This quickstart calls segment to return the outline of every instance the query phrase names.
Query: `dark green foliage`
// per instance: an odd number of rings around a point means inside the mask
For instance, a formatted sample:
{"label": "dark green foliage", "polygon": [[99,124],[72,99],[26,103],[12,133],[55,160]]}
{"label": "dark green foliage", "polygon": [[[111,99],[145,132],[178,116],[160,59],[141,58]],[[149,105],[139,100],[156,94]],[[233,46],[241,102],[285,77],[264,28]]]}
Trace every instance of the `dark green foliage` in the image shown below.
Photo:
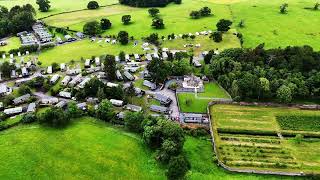
{"label": "dark green foliage", "polygon": [[21,96],[26,94],[30,94],[31,92],[31,90],[29,86],[25,84],[24,84],[20,86],[18,90],[19,95],[21,95]]}
{"label": "dark green foliage", "polygon": [[211,14],[211,9],[208,7],[204,7],[200,9],[200,12],[201,16],[210,16]]}
{"label": "dark green foliage", "polygon": [[159,44],[160,46],[159,38],[157,33],[153,33],[151,34],[147,37],[145,39],[146,41],[153,44],[158,46]]}
{"label": "dark green foliage", "polygon": [[52,107],[46,110],[38,116],[38,119],[41,124],[45,124],[49,126],[58,128],[66,126],[70,121],[70,118],[67,113],[66,113],[60,108]]}
{"label": "dark green foliage", "polygon": [[147,66],[147,68],[150,74],[153,81],[157,83],[161,83],[165,81],[169,75],[171,71],[170,72],[170,67],[163,61],[159,59],[155,58],[154,59],[150,61],[150,62]]}
{"label": "dark green foliage", "polygon": [[83,32],[88,35],[96,35],[101,33],[101,29],[100,24],[96,21],[90,21],[92,22],[88,22],[84,25],[83,30]]}
{"label": "dark green foliage", "polygon": [[133,132],[135,132],[139,133],[143,131],[142,123],[144,119],[144,114],[141,112],[127,112],[124,119],[126,128]]}
{"label": "dark green foliage", "polygon": [[168,170],[166,174],[168,179],[171,180],[183,179],[183,178],[187,172],[191,167],[190,163],[189,162],[186,158],[186,157],[182,155],[178,155],[180,156],[172,157],[170,160],[168,166]]}
{"label": "dark green foliage", "polygon": [[286,14],[287,12],[288,5],[289,4],[285,3],[281,5],[280,8],[280,13],[282,14]]}
{"label": "dark green foliage", "polygon": [[117,38],[119,42],[123,45],[124,45],[128,44],[129,40],[129,36],[128,32],[124,31],[120,31],[118,34]]}
{"label": "dark green foliage", "polygon": [[9,78],[11,74],[11,71],[15,69],[15,66],[11,64],[7,61],[3,62],[0,66],[0,72],[2,72],[2,77],[7,78]]}
{"label": "dark green foliage", "polygon": [[152,21],[152,25],[151,26],[156,29],[164,29],[165,27],[163,19],[159,18],[154,18]]}
{"label": "dark green foliage", "polygon": [[102,20],[101,18],[100,25],[102,30],[106,30],[111,28],[112,24],[110,20],[108,19],[103,18]]}
{"label": "dark green foliage", "polygon": [[153,17],[155,17],[160,13],[159,9],[155,8],[152,8],[148,10],[149,15]]}
{"label": "dark green foliage", "polygon": [[39,6],[39,11],[44,12],[48,12],[51,6],[50,5],[50,1],[48,0],[37,0],[36,2]]}
{"label": "dark green foliage", "polygon": [[195,19],[199,19],[201,17],[201,13],[198,11],[191,11],[190,16],[191,18]]}
{"label": "dark green foliage", "polygon": [[227,32],[229,30],[231,25],[232,25],[232,21],[224,19],[220,19],[218,23],[216,24],[217,30],[223,32]]}
{"label": "dark green foliage", "polygon": [[78,118],[82,116],[83,116],[83,111],[78,108],[76,104],[77,103],[71,102],[68,104],[67,112],[70,118]]}
{"label": "dark green foliage", "polygon": [[26,114],[22,117],[21,122],[26,124],[36,122],[37,121],[37,117],[36,114],[32,113],[28,113]]}
{"label": "dark green foliage", "polygon": [[90,1],[87,6],[88,9],[98,9],[100,7],[97,1]]}
{"label": "dark green foliage", "polygon": [[174,2],[176,4],[181,4],[181,0],[119,0],[119,3],[122,4],[123,4],[136,7],[164,7],[168,4],[172,2]]}
{"label": "dark green foliage", "polygon": [[125,61],[125,53],[126,52],[122,51],[119,53],[119,57],[120,61]]}
{"label": "dark green foliage", "polygon": [[288,115],[286,116],[277,116],[276,118],[281,128],[281,129],[286,130],[305,131],[313,131],[317,132],[320,131],[320,116],[308,116],[292,115]]}
{"label": "dark green foliage", "polygon": [[101,119],[101,120],[110,122],[111,121],[115,118],[115,115],[112,104],[107,100],[103,100],[99,105],[97,111],[96,109],[96,114],[97,118]]}
{"label": "dark green foliage", "polygon": [[219,31],[215,31],[215,33],[214,31],[210,37],[213,39],[214,42],[221,42],[223,37],[223,33]]}
{"label": "dark green foliage", "polygon": [[123,24],[127,25],[130,24],[131,20],[131,15],[124,15],[123,14],[122,19]]}
{"label": "dark green foliage", "polygon": [[105,71],[107,75],[107,78],[112,81],[112,80],[116,80],[116,67],[115,56],[111,55],[106,55],[104,62],[105,67]]}

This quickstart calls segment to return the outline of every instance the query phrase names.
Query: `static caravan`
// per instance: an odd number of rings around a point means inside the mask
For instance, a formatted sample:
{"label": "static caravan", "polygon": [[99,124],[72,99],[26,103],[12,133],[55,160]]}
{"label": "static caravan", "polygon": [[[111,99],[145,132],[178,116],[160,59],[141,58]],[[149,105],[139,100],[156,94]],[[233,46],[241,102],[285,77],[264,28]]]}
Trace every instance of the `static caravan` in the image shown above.
{"label": "static caravan", "polygon": [[112,105],[116,106],[121,107],[125,104],[124,103],[122,100],[118,100],[112,99],[109,101],[113,104]]}

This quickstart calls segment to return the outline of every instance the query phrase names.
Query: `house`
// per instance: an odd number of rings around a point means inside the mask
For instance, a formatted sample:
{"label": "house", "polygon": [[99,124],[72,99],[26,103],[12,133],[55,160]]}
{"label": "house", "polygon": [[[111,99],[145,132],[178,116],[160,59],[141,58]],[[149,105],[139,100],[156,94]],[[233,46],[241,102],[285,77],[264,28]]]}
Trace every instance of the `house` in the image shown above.
{"label": "house", "polygon": [[13,102],[15,105],[23,103],[27,101],[28,101],[31,96],[30,94],[26,94],[24,95],[14,99]]}
{"label": "house", "polygon": [[59,96],[64,98],[71,99],[72,97],[71,92],[69,92],[61,91],[60,93],[59,91]]}
{"label": "house", "polygon": [[167,60],[168,58],[168,54],[166,52],[162,52],[162,56],[163,60]]}
{"label": "house", "polygon": [[52,76],[50,80],[51,85],[52,84],[55,84],[58,80],[60,77],[60,75],[56,74]]}
{"label": "house", "polygon": [[114,87],[118,87],[119,85],[119,84],[108,82],[107,85],[107,87],[111,87],[110,88]]}
{"label": "house", "polygon": [[79,38],[81,39],[85,38],[85,35],[81,32],[77,32],[75,35]]}
{"label": "house", "polygon": [[124,104],[125,103],[121,100],[119,100],[111,99],[110,101],[112,105],[122,107]]}
{"label": "house", "polygon": [[147,87],[152,90],[155,90],[157,88],[156,84],[151,82],[147,80],[144,80],[143,85]]}
{"label": "house", "polygon": [[134,57],[136,61],[140,61],[140,57],[139,54],[134,54]]}
{"label": "house", "polygon": [[146,60],[151,61],[152,59],[152,58],[151,54],[146,54]]}
{"label": "house", "polygon": [[134,81],[135,79],[135,77],[127,71],[124,71],[124,75],[126,78],[127,79],[130,81]]}
{"label": "house", "polygon": [[72,79],[70,76],[65,76],[63,80],[62,79],[61,83],[63,86],[67,86],[68,84]]}
{"label": "house", "polygon": [[190,76],[188,76],[184,77],[184,81],[182,83],[182,87],[178,89],[177,88],[177,92],[204,92],[204,87],[203,80],[199,77],[192,75]]}
{"label": "house", "polygon": [[78,103],[76,106],[81,110],[85,111],[87,109],[87,105],[84,101],[83,103]]}
{"label": "house", "polygon": [[208,118],[202,114],[188,113],[181,113],[180,116],[180,120],[181,120],[186,123],[208,123]]}
{"label": "house", "polygon": [[134,112],[138,112],[142,111],[142,107],[130,104],[128,104],[123,107],[127,110],[129,110]]}
{"label": "house", "polygon": [[66,64],[65,63],[61,63],[60,65],[60,69],[61,71],[65,71],[66,69]]}
{"label": "house", "polygon": [[85,62],[84,68],[85,67],[86,68],[90,68],[91,62],[90,58],[89,60],[88,58]]}
{"label": "house", "polygon": [[169,106],[172,102],[172,101],[173,100],[168,97],[162,94],[157,93],[157,94],[154,95],[154,99],[155,99],[160,102],[161,105]]}
{"label": "house", "polygon": [[12,91],[11,87],[10,89],[6,84],[0,84],[0,96],[2,96],[6,95]]}
{"label": "house", "polygon": [[97,57],[96,56],[95,61],[96,66],[100,66],[101,64],[100,59],[101,58]]}
{"label": "house", "polygon": [[130,61],[130,57],[129,54],[126,54],[125,56],[125,60],[128,61]]}
{"label": "house", "polygon": [[13,108],[7,109],[4,110],[4,114],[8,115],[11,116],[9,115],[14,115],[19,114],[23,112],[23,108],[21,107],[17,107]]}
{"label": "house", "polygon": [[82,89],[83,88],[84,88],[86,83],[87,83],[92,79],[88,77],[84,79],[78,86],[78,87]]}
{"label": "house", "polygon": [[150,108],[151,111],[159,113],[168,114],[169,114],[170,110],[169,112],[169,108],[161,106],[153,105],[151,105]]}
{"label": "house", "polygon": [[79,68],[77,69],[71,69],[67,70],[66,74],[69,75],[75,75],[81,73],[81,69]]}
{"label": "house", "polygon": [[65,101],[61,101],[55,105],[55,107],[62,108],[64,108],[67,104],[67,102]]}
{"label": "house", "polygon": [[22,78],[23,77],[29,76],[29,73],[26,67],[22,67],[21,70],[22,74]]}
{"label": "house", "polygon": [[52,66],[48,66],[47,70],[47,74],[52,74],[53,73],[53,69]]}
{"label": "house", "polygon": [[31,103],[28,105],[27,112],[35,112],[36,110],[36,104],[35,103]]}
{"label": "house", "polygon": [[58,98],[45,98],[41,100],[41,104],[46,105],[53,105],[59,102]]}
{"label": "house", "polygon": [[82,81],[82,76],[81,75],[77,75],[76,77],[69,82],[69,86],[72,87],[76,86],[76,85]]}
{"label": "house", "polygon": [[121,81],[122,79],[123,81],[123,78],[120,71],[118,69],[116,72],[117,79]]}

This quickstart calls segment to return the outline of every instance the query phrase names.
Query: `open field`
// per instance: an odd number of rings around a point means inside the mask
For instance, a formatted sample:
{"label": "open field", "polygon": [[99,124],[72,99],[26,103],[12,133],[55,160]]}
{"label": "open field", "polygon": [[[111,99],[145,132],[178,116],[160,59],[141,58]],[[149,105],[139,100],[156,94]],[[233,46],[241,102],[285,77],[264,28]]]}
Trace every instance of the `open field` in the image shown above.
{"label": "open field", "polygon": [[[319,146],[320,138],[304,138],[300,142],[293,138],[296,134],[301,134],[307,136],[312,135],[318,137],[320,133],[302,127],[310,127],[310,123],[309,119],[302,118],[308,116],[320,120],[320,113],[316,111],[309,111],[290,108],[280,108],[249,106],[222,105],[215,105],[211,107],[212,121],[216,145],[218,149],[220,160],[227,165],[235,168],[246,169],[269,170],[287,172],[300,172],[309,173],[320,172]],[[301,129],[289,129],[279,125],[276,116],[291,116],[295,115],[297,118],[301,117],[300,120],[305,122],[298,124]],[[277,132],[283,134],[284,138],[278,137]],[[292,121],[298,121],[293,118]],[[288,123],[286,124],[293,124],[294,122]],[[302,158],[308,156],[311,158]]]}
{"label": "open field", "polygon": [[0,157],[1,161],[0,174],[0,179],[17,179],[32,178],[41,179],[45,178],[66,179],[86,179],[112,177],[116,179],[165,179],[164,171],[159,167],[153,157],[152,153],[148,151],[139,137],[125,131],[107,126],[105,123],[89,118],[82,118],[73,123],[71,126],[60,130],[48,128],[36,125],[22,126],[5,131],[0,133],[1,150]]}
{"label": "open field", "polygon": [[[51,0],[51,7],[49,12],[41,12],[36,9],[38,9],[38,5],[36,4],[36,0],[0,0],[0,5],[6,6],[6,7],[10,8],[16,5],[23,5],[28,3],[32,5],[37,11],[37,17],[39,18],[51,15],[51,14],[55,14],[68,11],[72,11],[82,9],[86,9],[87,5],[90,0],[80,0],[74,1],[58,0]],[[105,5],[117,3],[119,2],[116,0],[95,0],[101,5]]]}
{"label": "open field", "polygon": [[[5,46],[0,46],[0,51],[4,51],[7,52],[12,49],[16,49],[20,47],[21,43],[19,38],[17,37],[11,37],[5,40],[8,44]],[[2,57],[2,54],[1,55]]]}
{"label": "open field", "polygon": [[[182,5],[171,4],[164,8],[160,8],[160,17],[163,18],[166,28],[161,30],[156,30],[151,27],[152,17],[149,16],[148,12],[148,8],[130,8],[125,6],[119,5],[104,8],[100,10],[94,11],[91,13],[83,12],[76,12],[77,14],[81,13],[81,18],[72,18],[75,17],[73,13],[55,16],[45,19],[45,22],[50,25],[57,26],[68,27],[73,30],[82,31],[84,24],[90,20],[99,20],[102,18],[108,18],[112,23],[112,28],[106,31],[105,34],[112,35],[117,34],[121,30],[125,30],[129,32],[129,35],[138,38],[145,37],[152,33],[157,33],[166,36],[172,33],[193,33],[209,29],[214,30],[217,21],[222,18],[230,19],[231,17],[227,7],[223,5],[213,4],[198,1],[188,0],[184,0]],[[208,6],[213,9],[214,15],[212,16],[194,20],[189,17],[189,13],[193,10],[199,9],[204,6]],[[121,16],[129,13],[132,17],[132,23],[129,25],[123,25],[121,21]],[[116,13],[113,8],[120,9]]]}
{"label": "open field", "polygon": [[98,41],[92,42],[88,39],[87,39],[76,42],[55,47],[55,48],[47,50],[43,52],[39,55],[39,59],[43,64],[41,65],[45,66],[49,65],[54,62],[60,63],[65,62],[69,62],[72,60],[78,61],[83,57],[84,59],[89,58],[93,56],[100,56],[106,54],[118,55],[120,51],[123,51],[130,54],[131,53],[141,53],[143,52],[140,46],[135,46],[131,43],[127,45],[119,45],[121,44],[111,45],[110,43],[106,43],[103,41],[100,43],[96,42]]}

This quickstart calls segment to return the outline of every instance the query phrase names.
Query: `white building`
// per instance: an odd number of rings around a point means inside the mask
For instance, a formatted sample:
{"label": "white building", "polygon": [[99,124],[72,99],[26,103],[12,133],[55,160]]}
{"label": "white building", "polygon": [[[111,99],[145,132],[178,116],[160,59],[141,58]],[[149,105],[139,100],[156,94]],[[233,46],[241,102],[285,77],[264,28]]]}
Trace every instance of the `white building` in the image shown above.
{"label": "white building", "polygon": [[64,98],[71,99],[72,97],[70,92],[61,91],[60,93],[59,91],[59,96]]}
{"label": "white building", "polygon": [[67,86],[69,82],[70,82],[72,78],[69,76],[65,76],[63,80],[62,79],[61,83],[63,86]]}
{"label": "white building", "polygon": [[124,102],[120,100],[111,99],[110,102],[113,104],[111,105],[122,107],[124,104]]}
{"label": "white building", "polygon": [[53,84],[54,84],[59,80],[60,76],[61,75],[56,74],[52,76],[50,80],[50,83]]}
{"label": "white building", "polygon": [[19,114],[23,112],[23,108],[21,107],[14,107],[16,108],[5,109],[4,112],[6,115],[14,115]]}

